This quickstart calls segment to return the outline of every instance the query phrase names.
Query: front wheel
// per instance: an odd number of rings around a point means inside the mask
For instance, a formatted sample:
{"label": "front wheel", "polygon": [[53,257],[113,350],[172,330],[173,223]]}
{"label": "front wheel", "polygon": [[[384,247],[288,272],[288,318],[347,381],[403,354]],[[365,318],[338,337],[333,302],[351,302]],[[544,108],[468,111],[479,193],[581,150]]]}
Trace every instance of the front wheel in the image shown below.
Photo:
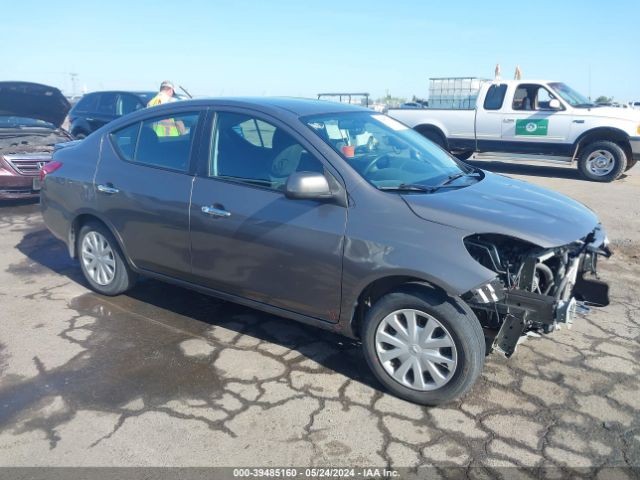
{"label": "front wheel", "polygon": [[627,157],[623,149],[615,143],[610,141],[596,141],[586,146],[583,150],[578,161],[578,167],[581,174],[586,178],[593,181],[604,182],[610,182],[616,179],[625,171],[627,164]]}
{"label": "front wheel", "polygon": [[136,275],[129,267],[113,235],[104,225],[98,222],[89,222],[80,229],[77,248],[81,269],[92,289],[101,294],[111,296],[120,294],[132,288],[136,280]]}
{"label": "front wheel", "polygon": [[484,362],[486,348],[483,331],[477,318],[465,303],[434,290],[411,287],[384,296],[368,311],[363,326],[362,338],[364,355],[375,376],[391,392],[401,398],[424,405],[438,405],[457,398],[470,389],[480,375]]}

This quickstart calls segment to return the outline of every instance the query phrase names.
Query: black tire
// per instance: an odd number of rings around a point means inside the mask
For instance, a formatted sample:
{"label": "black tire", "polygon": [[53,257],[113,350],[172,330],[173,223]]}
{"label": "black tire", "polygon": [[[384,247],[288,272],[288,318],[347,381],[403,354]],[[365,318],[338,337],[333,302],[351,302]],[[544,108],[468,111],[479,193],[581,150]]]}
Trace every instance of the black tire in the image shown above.
{"label": "black tire", "polygon": [[[409,286],[400,291],[388,294],[381,298],[366,314],[362,329],[363,352],[367,362],[376,377],[390,392],[399,397],[423,405],[438,405],[452,400],[462,395],[470,389],[482,371],[485,357],[486,347],[483,331],[477,318],[466,303],[448,296],[442,292],[419,286]],[[385,317],[391,313],[403,309],[414,309],[429,314],[445,327],[455,343],[458,360],[453,375],[448,382],[439,388],[427,391],[422,391],[406,387],[391,377],[384,368],[377,355],[375,341],[377,328]]]}
{"label": "black tire", "polygon": [[[78,257],[83,275],[93,290],[103,295],[112,296],[118,295],[131,289],[135,284],[137,277],[135,273],[129,267],[116,240],[108,228],[98,221],[90,221],[83,225],[80,230],[77,239],[77,247]],[[96,282],[89,273],[83,260],[82,247],[84,238],[92,232],[96,232],[102,236],[106,241],[111,249],[113,260],[115,264],[113,277],[111,281],[104,286]]]}
{"label": "black tire", "polygon": [[[582,176],[590,180],[600,182],[610,182],[618,178],[625,170],[627,166],[627,157],[623,149],[614,142],[604,140],[602,141],[596,141],[585,146],[580,155],[578,162],[578,168]],[[589,165],[589,156],[598,151],[602,151],[611,155],[613,159],[613,168],[607,174],[601,175],[595,173]]]}
{"label": "black tire", "polygon": [[428,129],[423,130],[417,130],[420,134],[440,147],[445,149],[445,141],[443,136],[438,132],[434,130]]}
{"label": "black tire", "polygon": [[457,152],[453,153],[454,156],[460,160],[464,160],[463,161],[468,159],[475,153],[472,151],[467,151],[463,152]]}

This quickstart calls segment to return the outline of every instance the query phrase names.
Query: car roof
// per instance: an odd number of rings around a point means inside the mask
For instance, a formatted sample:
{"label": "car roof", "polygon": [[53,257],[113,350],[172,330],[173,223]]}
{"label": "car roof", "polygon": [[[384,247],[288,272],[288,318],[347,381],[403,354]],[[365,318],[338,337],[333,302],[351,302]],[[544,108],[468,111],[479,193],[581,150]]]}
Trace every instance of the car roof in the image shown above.
{"label": "car roof", "polygon": [[171,106],[186,105],[209,106],[235,106],[249,108],[256,108],[266,113],[276,114],[286,112],[299,116],[316,115],[345,112],[356,112],[360,111],[369,112],[373,112],[370,109],[354,105],[323,100],[291,97],[221,97],[219,98],[204,98],[192,100],[185,100],[178,103],[170,103],[155,107],[159,109],[171,108]]}
{"label": "car roof", "polygon": [[108,90],[104,91],[95,91],[86,93],[84,96],[94,95],[101,94],[106,94],[121,93],[130,94],[138,96],[145,95],[154,95],[158,92],[152,91],[136,91],[116,90]]}

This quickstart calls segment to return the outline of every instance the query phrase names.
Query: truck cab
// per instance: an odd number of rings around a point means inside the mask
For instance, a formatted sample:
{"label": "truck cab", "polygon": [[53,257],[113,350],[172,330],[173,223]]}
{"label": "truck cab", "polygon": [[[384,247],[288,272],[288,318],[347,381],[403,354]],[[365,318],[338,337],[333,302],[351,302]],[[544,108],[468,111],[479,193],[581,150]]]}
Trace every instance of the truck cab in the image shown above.
{"label": "truck cab", "polygon": [[[577,164],[584,177],[596,181],[612,181],[634,165],[640,156],[640,112],[630,109],[621,109],[597,106],[563,82],[541,80],[495,80],[480,82],[477,94],[447,88],[446,100],[431,102],[441,107],[415,111],[399,109],[388,111],[390,115],[412,127],[444,148],[464,159],[475,153],[488,153],[495,157],[506,156],[526,159],[558,161]],[[459,108],[466,103],[459,99],[463,96],[476,99],[468,108]]]}

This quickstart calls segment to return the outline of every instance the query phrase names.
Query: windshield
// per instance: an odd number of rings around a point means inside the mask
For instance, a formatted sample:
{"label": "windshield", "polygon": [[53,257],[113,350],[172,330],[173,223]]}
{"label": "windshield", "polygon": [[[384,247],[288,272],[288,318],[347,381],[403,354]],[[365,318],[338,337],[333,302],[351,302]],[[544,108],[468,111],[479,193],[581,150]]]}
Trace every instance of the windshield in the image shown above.
{"label": "windshield", "polygon": [[573,107],[580,108],[585,108],[595,106],[589,99],[565,84],[560,82],[556,82],[554,83],[549,83],[549,86],[565,101]]}
{"label": "windshield", "polygon": [[24,117],[12,116],[0,115],[0,128],[41,128],[54,129],[55,127],[54,125],[48,122],[41,120],[30,118]]}
{"label": "windshield", "polygon": [[337,153],[367,181],[378,188],[390,190],[396,188],[419,191],[421,187],[430,187],[441,188],[443,184],[471,173],[473,169],[457,161],[437,146],[413,130],[385,115],[366,112],[335,113],[319,116],[307,117],[303,120],[319,137],[333,148]]}

